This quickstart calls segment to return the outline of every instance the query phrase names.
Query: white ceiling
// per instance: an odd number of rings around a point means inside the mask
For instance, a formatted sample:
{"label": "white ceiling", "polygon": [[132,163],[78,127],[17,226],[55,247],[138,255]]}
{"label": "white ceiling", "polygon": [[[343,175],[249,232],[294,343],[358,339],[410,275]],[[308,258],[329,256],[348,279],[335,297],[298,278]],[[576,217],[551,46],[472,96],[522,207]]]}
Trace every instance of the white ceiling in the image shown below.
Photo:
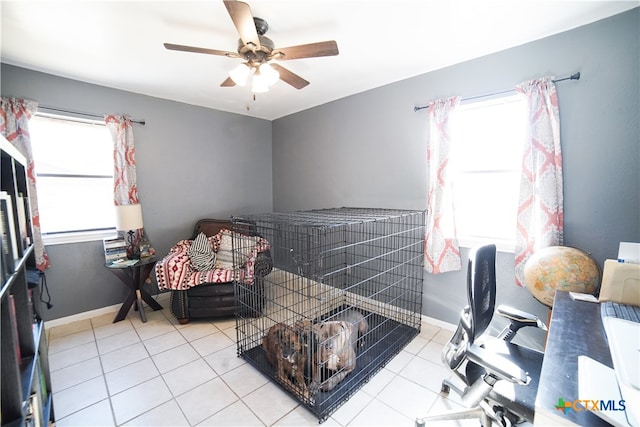
{"label": "white ceiling", "polygon": [[494,0],[249,0],[253,15],[267,20],[270,28],[266,35],[274,41],[276,48],[334,39],[341,53],[334,57],[291,60],[281,64],[312,83],[300,91],[280,81],[267,94],[257,94],[255,102],[247,88],[218,86],[241,60],[215,56],[165,50],[163,42],[234,51],[239,37],[221,0],[199,1],[61,1],[3,0],[1,4],[1,60],[6,63],[78,80],[143,94],[271,120],[357,93],[574,28],[638,6],[640,1]]}

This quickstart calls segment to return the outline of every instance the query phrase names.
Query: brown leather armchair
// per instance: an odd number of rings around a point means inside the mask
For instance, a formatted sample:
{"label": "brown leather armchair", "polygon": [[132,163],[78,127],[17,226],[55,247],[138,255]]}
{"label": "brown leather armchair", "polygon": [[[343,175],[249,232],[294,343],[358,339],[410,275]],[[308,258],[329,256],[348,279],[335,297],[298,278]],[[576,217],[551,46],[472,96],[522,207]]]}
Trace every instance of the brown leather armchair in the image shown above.
{"label": "brown leather armchair", "polygon": [[[270,251],[266,250],[258,253],[253,265],[254,271],[254,279],[252,283],[246,283],[242,280],[231,281],[223,283],[205,283],[182,290],[171,290],[171,310],[181,324],[187,324],[191,318],[210,318],[232,316],[236,314],[245,317],[261,317],[265,302],[263,277],[270,273],[273,266]],[[249,236],[256,236],[255,229],[245,225],[240,229],[229,220],[211,219],[200,219],[195,225],[192,240],[202,232],[208,237],[214,236],[224,229],[228,229]],[[159,269],[164,268],[161,260],[156,266],[156,276],[160,279]]]}

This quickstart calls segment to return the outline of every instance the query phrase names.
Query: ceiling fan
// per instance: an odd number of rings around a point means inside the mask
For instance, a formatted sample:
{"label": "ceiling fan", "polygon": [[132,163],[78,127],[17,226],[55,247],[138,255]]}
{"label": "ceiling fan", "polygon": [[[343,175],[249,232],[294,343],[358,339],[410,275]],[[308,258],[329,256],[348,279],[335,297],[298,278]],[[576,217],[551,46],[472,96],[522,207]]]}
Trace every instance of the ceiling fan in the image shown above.
{"label": "ceiling fan", "polygon": [[237,52],[226,51],[174,44],[164,43],[165,49],[222,56],[243,59],[242,63],[229,72],[229,77],[221,83],[221,87],[244,86],[251,79],[253,93],[268,91],[268,87],[280,79],[297,89],[301,89],[308,85],[308,81],[273,61],[282,61],[296,59],[339,55],[337,44],[334,40],[280,48],[275,48],[273,41],[264,35],[268,29],[268,23],[263,19],[253,16],[248,4],[240,1],[232,0],[223,0],[226,8],[240,36]]}

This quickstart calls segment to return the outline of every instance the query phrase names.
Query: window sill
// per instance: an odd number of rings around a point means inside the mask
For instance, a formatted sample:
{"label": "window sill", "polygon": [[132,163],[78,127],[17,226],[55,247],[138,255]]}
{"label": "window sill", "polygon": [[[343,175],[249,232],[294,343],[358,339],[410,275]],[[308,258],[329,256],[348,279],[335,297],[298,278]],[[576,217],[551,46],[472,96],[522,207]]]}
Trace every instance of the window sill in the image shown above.
{"label": "window sill", "polygon": [[91,231],[85,232],[63,233],[47,235],[42,236],[44,246],[86,242],[95,241],[101,241],[105,238],[115,237],[117,233],[114,228],[113,230]]}
{"label": "window sill", "polygon": [[471,248],[479,247],[479,246],[492,243],[496,245],[497,252],[509,253],[515,253],[515,242],[511,241],[503,240],[495,238],[485,238],[466,236],[464,237],[458,237],[458,243],[460,247]]}

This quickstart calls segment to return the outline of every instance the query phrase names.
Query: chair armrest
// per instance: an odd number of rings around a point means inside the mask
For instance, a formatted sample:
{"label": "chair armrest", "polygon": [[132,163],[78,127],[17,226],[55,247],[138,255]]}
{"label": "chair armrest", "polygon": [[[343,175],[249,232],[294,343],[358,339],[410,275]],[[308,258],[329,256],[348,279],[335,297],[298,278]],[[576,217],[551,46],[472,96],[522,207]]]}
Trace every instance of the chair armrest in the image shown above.
{"label": "chair armrest", "polygon": [[467,356],[469,360],[486,369],[489,374],[499,378],[505,380],[522,385],[527,385],[531,379],[526,372],[510,360],[498,354],[492,352],[482,347],[472,344],[467,349]]}
{"label": "chair armrest", "polygon": [[[525,324],[525,326],[534,326],[541,327],[546,330],[546,327],[539,319],[536,315],[519,310],[509,306],[501,305],[496,310],[498,314],[513,321],[519,322]],[[538,321],[540,324],[539,326]]]}
{"label": "chair armrest", "polygon": [[499,334],[499,338],[509,342],[511,341],[519,329],[523,327],[534,326],[544,331],[548,331],[547,327],[536,315],[519,310],[509,306],[502,305],[496,308],[496,313],[501,316],[508,319],[511,323]]}

